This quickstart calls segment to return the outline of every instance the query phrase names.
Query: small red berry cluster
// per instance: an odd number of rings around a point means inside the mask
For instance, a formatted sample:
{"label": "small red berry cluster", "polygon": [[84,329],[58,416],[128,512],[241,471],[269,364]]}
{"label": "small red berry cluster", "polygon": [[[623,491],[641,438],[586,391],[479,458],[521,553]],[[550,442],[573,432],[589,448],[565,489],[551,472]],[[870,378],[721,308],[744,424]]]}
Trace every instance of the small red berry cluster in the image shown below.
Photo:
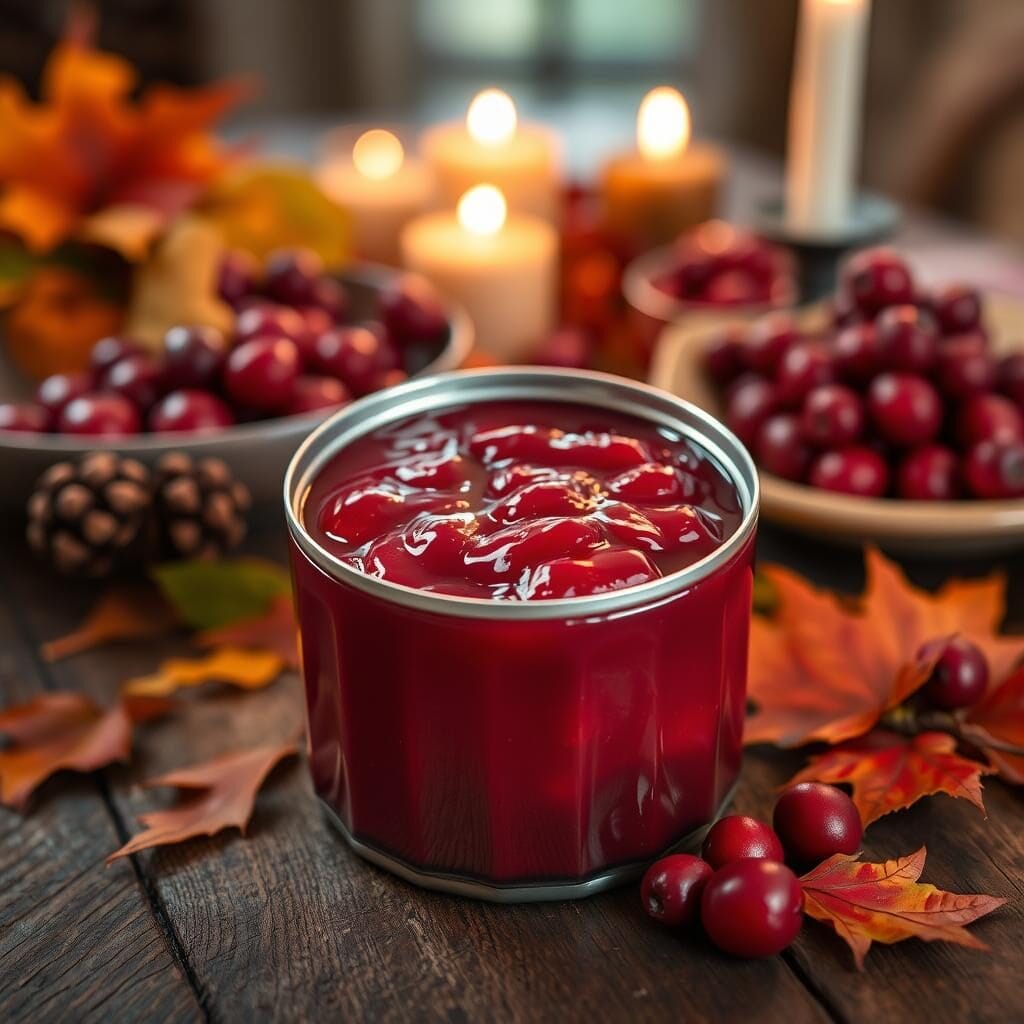
{"label": "small red berry cluster", "polygon": [[752,451],[760,467],[774,475],[831,491],[866,497],[893,496],[908,500],[1000,499],[1024,496],[1024,350],[997,359],[990,349],[978,291],[958,284],[929,295],[916,286],[906,261],[887,248],[856,253],[844,266],[832,308],[832,327],[820,336],[803,333],[790,313],[773,313],[747,326],[732,327],[713,340],[705,352],[704,369],[724,391],[726,423]]}
{"label": "small red berry cluster", "polygon": [[450,327],[442,303],[428,282],[411,275],[397,277],[378,295],[377,320],[349,324],[349,298],[342,284],[326,274],[319,258],[308,250],[287,250],[271,256],[262,276],[244,255],[231,252],[222,263],[218,292],[237,312],[232,338],[209,326],[183,324],[168,330],[159,353],[151,353],[129,337],[108,337],[95,343],[87,371],[54,375],[42,380],[33,403],[0,403],[0,431],[50,432],[117,438],[142,432],[187,432],[217,430],[242,422],[336,408],[357,397],[405,379],[412,347],[441,341]]}
{"label": "small red berry cluster", "polygon": [[796,874],[785,862],[802,867],[812,866],[837,853],[852,854],[859,850],[863,831],[858,811],[846,793],[830,785],[810,782],[790,786],[778,797],[773,814],[773,827],[751,817],[732,814],[721,819],[708,831],[699,857],[687,854],[672,854],[654,863],[642,879],[641,893],[644,909],[653,919],[672,927],[694,926],[699,921],[714,946],[743,959],[770,956],[782,951],[794,940],[802,924],[802,891]]}

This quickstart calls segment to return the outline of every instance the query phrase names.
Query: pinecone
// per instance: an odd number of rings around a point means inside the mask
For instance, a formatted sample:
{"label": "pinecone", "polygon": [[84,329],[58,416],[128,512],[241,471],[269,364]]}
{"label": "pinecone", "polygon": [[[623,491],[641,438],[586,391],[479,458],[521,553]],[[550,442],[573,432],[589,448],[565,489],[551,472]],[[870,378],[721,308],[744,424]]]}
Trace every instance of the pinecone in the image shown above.
{"label": "pinecone", "polygon": [[246,515],[251,505],[251,497],[245,485],[235,479],[226,463],[216,458],[193,459],[184,452],[172,452],[160,458],[154,470],[154,516],[157,526],[160,558],[214,558],[238,546],[246,534]]}
{"label": "pinecone", "polygon": [[32,549],[45,558],[64,575],[98,578],[110,575],[135,554],[142,544],[144,526],[150,509],[150,473],[140,462],[103,451],[90,453],[77,463],[63,462],[51,466],[40,478],[28,503],[27,539]]}

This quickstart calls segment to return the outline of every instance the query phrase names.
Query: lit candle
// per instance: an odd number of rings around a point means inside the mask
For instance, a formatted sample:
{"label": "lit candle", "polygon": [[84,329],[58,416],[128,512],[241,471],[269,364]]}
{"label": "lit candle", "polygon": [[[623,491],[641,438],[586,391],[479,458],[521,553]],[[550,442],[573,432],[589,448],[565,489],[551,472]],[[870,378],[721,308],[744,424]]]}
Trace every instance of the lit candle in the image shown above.
{"label": "lit candle", "polygon": [[556,309],[557,235],[550,223],[533,215],[509,212],[502,191],[489,183],[471,187],[459,200],[456,211],[445,210],[425,214],[409,223],[401,235],[401,249],[405,266],[431,280],[439,290],[464,307],[473,321],[478,345],[503,362],[524,361],[554,328]]}
{"label": "lit candle", "polygon": [[604,221],[614,234],[640,248],[670,240],[681,232],[714,216],[726,164],[724,156],[716,147],[691,141],[690,113],[684,97],[675,89],[662,86],[649,91],[640,105],[637,118],[637,150],[614,157],[603,169],[601,187]]}
{"label": "lit candle", "polygon": [[324,191],[348,211],[351,221],[353,249],[362,258],[388,264],[397,264],[399,257],[399,236],[405,224],[429,206],[433,195],[432,178],[423,162],[408,158],[399,139],[392,132],[382,129],[370,129],[357,138],[350,151],[328,157],[318,172],[318,179]]}
{"label": "lit candle", "polygon": [[791,229],[804,233],[827,235],[842,231],[848,225],[856,177],[866,41],[870,7],[868,0],[802,0],[790,99],[786,193],[786,218]]}
{"label": "lit candle", "polygon": [[476,184],[488,182],[502,189],[510,211],[527,213],[553,221],[557,219],[559,210],[560,171],[557,141],[549,131],[537,125],[520,123],[513,100],[499,89],[487,89],[478,94],[471,103],[464,123],[440,124],[424,132],[421,149],[435,176],[441,205],[453,208],[465,192]]}

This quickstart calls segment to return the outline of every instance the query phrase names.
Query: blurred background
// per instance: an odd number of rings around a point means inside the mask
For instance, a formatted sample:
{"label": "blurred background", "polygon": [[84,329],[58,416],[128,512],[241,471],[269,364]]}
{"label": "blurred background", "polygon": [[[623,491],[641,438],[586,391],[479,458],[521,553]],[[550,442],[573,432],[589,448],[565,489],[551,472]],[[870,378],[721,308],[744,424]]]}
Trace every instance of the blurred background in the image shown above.
{"label": "blurred background", "polygon": [[[345,119],[394,118],[422,121],[460,114],[480,85],[498,84],[512,92],[526,114],[550,119],[564,133],[570,171],[587,177],[602,155],[632,136],[636,104],[648,86],[665,81],[680,85],[691,102],[698,131],[734,145],[782,155],[797,0],[301,0],[105,0],[100,3],[100,44],[135,61],[146,78],[190,84],[233,72],[255,73],[263,84],[259,95],[233,127],[236,133],[259,132],[273,149],[306,156],[317,131]],[[865,112],[864,181],[870,186],[974,224],[993,235],[1024,243],[1024,3],[1017,0],[881,0],[874,4]],[[63,26],[68,4],[60,0],[0,0],[0,66],[34,87],[46,54]]]}

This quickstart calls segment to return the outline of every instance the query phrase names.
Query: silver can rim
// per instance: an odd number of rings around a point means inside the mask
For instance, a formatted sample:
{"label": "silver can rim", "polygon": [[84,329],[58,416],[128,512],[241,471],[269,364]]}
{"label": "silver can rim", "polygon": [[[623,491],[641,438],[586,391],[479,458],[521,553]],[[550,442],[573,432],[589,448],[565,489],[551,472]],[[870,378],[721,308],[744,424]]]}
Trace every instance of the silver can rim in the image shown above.
{"label": "silver can rim", "polygon": [[[386,601],[429,613],[467,618],[515,620],[574,619],[604,616],[650,605],[685,591],[731,561],[753,535],[757,524],[759,501],[758,474],[749,454],[738,438],[713,416],[689,402],[655,387],[605,373],[530,367],[503,367],[449,372],[415,379],[367,396],[337,412],[311,432],[292,456],[284,478],[283,495],[286,519],[291,538],[301,552],[328,577]],[[735,487],[743,508],[743,517],[736,531],[719,547],[699,561],[653,581],[592,596],[528,601],[502,601],[437,594],[371,577],[347,565],[314,540],[302,521],[302,504],[312,482],[324,465],[346,446],[383,426],[421,414],[468,404],[514,400],[568,402],[625,413],[678,432],[715,458]]]}

